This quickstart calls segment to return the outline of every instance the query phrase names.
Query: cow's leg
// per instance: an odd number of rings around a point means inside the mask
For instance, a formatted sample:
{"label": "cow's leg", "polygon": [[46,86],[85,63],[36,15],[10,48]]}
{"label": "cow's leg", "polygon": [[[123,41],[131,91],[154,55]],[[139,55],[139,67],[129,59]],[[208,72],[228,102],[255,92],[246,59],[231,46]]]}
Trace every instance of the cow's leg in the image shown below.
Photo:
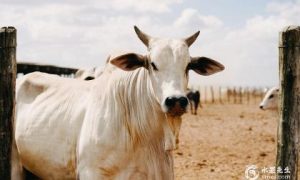
{"label": "cow's leg", "polygon": [[193,114],[194,101],[191,101],[190,104],[191,114]]}
{"label": "cow's leg", "polygon": [[194,101],[193,106],[193,113],[195,116],[196,112],[196,101]]}
{"label": "cow's leg", "polygon": [[14,180],[23,180],[25,179],[24,172],[20,159],[17,148],[15,143],[14,141],[12,146],[11,163],[11,179]]}
{"label": "cow's leg", "polygon": [[195,115],[197,115],[197,111],[199,103],[200,102],[195,102]]}

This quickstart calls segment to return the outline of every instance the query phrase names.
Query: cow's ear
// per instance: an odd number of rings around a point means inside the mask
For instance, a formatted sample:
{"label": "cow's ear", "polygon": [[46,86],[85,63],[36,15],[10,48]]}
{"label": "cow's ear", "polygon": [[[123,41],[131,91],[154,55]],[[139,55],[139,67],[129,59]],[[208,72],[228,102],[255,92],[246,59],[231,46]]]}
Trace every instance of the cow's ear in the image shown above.
{"label": "cow's ear", "polygon": [[225,69],[225,68],[223,65],[216,61],[206,57],[191,57],[191,61],[188,65],[187,69],[190,70],[190,69],[195,71],[197,73],[201,75],[207,76],[221,71]]}
{"label": "cow's ear", "polygon": [[141,67],[146,67],[147,61],[147,60],[146,56],[141,55],[133,53],[128,53],[116,57],[110,60],[110,63],[118,67],[123,70],[127,71],[131,71]]}

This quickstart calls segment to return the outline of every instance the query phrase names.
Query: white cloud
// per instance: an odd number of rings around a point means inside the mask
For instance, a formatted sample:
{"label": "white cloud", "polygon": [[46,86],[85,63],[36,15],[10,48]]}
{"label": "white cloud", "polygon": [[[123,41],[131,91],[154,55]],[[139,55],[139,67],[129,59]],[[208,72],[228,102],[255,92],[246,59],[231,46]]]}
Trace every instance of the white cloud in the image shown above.
{"label": "white cloud", "polygon": [[117,10],[124,10],[132,12],[132,11],[141,12],[147,12],[160,13],[170,11],[171,9],[170,7],[175,4],[179,4],[183,2],[183,0],[108,0],[110,1],[104,0],[84,0],[86,1],[78,0],[48,0],[43,1],[37,0],[25,0],[27,1],[19,0],[4,0],[0,2],[4,5],[22,6],[31,7],[43,7],[51,5],[64,5],[80,7],[93,7],[99,9],[103,9],[112,11]]}
{"label": "white cloud", "polygon": [[195,9],[186,9],[184,10],[183,10],[180,16],[174,23],[175,27],[179,27],[181,28],[185,27],[190,28],[198,28],[205,29],[218,28],[222,26],[223,24],[221,20],[214,16],[206,16],[202,15]]}
{"label": "white cloud", "polygon": [[[218,58],[223,61],[226,66],[226,70],[222,74],[214,79],[217,83],[222,84],[262,86],[265,85],[269,86],[274,85],[278,85],[279,81],[278,80],[279,75],[278,70],[278,42],[279,32],[286,26],[295,24],[299,25],[300,9],[300,5],[293,3],[272,3],[267,6],[267,11],[272,12],[271,14],[264,16],[256,16],[251,18],[246,21],[245,25],[239,28],[234,28],[226,29],[226,31],[219,31],[224,34],[221,38],[218,36],[211,41],[215,44],[208,42],[203,42],[206,44],[203,47],[204,52],[214,55]],[[202,81],[205,83],[209,83],[209,78]],[[224,79],[228,79],[227,83]]]}
{"label": "white cloud", "polygon": [[[237,28],[229,27],[218,17],[212,15],[202,14],[196,9],[183,9],[181,13],[170,22],[160,16],[170,13],[170,6],[183,1],[160,0],[161,4],[157,5],[156,1],[142,1],[132,0],[124,2],[120,0],[106,1],[100,4],[96,1],[90,0],[83,4],[78,0],[72,1],[71,5],[66,0],[62,2],[56,0],[46,3],[39,3],[35,0],[29,0],[27,4],[19,4],[12,6],[12,3],[18,0],[9,0],[1,6],[0,19],[1,26],[14,25],[18,30],[18,50],[17,59],[75,67],[86,67],[103,65],[108,54],[115,50],[130,50],[135,52],[144,53],[146,49],[136,36],[133,30],[133,25],[139,25],[141,29],[153,36],[166,37],[186,37],[201,29],[200,37],[190,49],[191,56],[207,56],[215,59],[225,64],[226,68],[224,72],[209,77],[201,78],[192,75],[192,82],[208,84],[237,85],[273,85],[278,83],[278,56],[277,52],[278,40],[278,33],[284,26],[299,23],[300,11],[300,5],[293,3],[270,3],[266,10],[269,14],[264,16],[258,15],[247,20],[243,26]],[[27,5],[34,2],[38,4],[31,5]],[[128,10],[133,10],[133,13]]]}
{"label": "white cloud", "polygon": [[[26,8],[18,6],[15,7],[7,5],[0,13],[0,18],[1,26],[15,26],[18,31],[18,46],[17,57],[19,60],[32,61],[36,61],[40,63],[45,63],[76,67],[84,67],[95,66],[103,64],[107,56],[113,49],[117,49],[123,47],[135,49],[143,49],[142,43],[138,44],[138,40],[135,36],[133,29],[133,24],[141,24],[139,25],[149,24],[149,17],[144,15],[138,17],[131,15],[116,15],[112,16],[104,14],[100,12],[94,12],[88,11],[94,7],[85,7],[83,8],[71,5],[57,4],[49,4],[41,6]],[[141,46],[136,48],[139,45]]]}
{"label": "white cloud", "polygon": [[[111,3],[108,4],[108,8],[109,6],[119,10],[128,9],[133,9],[139,12],[149,12],[147,11],[154,12],[158,12],[158,13],[162,12],[166,12],[171,10],[170,7],[173,4],[177,4],[182,2],[182,0],[126,0],[128,1],[120,0],[114,0],[110,1],[106,1]],[[101,6],[102,4],[103,3],[99,4]]]}

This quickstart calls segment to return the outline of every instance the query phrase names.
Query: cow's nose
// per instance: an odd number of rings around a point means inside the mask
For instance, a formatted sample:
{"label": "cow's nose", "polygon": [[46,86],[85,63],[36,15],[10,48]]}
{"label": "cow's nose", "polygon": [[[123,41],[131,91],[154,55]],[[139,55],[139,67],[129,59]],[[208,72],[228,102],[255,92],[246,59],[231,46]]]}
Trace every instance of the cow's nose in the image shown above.
{"label": "cow's nose", "polygon": [[165,101],[165,105],[168,107],[174,107],[176,102],[176,98],[174,97],[167,97]]}
{"label": "cow's nose", "polygon": [[261,108],[259,109],[263,109],[263,106],[262,105],[258,106]]}
{"label": "cow's nose", "polygon": [[179,104],[181,108],[186,108],[186,107],[188,104],[188,99],[186,97],[182,96],[180,97],[167,97],[165,101],[165,105],[169,108],[171,108],[175,106],[177,102],[178,104],[179,102]]}
{"label": "cow's nose", "polygon": [[183,109],[184,108],[188,105],[188,99],[185,97],[180,97],[179,100],[180,105]]}

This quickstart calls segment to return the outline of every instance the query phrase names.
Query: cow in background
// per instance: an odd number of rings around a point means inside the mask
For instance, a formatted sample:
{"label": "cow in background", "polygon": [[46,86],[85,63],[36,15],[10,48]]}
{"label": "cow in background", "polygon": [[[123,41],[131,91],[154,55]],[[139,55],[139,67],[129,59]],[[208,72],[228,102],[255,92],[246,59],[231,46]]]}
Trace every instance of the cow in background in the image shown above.
{"label": "cow in background", "polygon": [[197,115],[197,111],[199,104],[201,107],[200,100],[200,92],[197,90],[188,90],[187,94],[188,100],[189,98],[191,112],[192,114]]}
{"label": "cow in background", "polygon": [[95,72],[96,68],[94,67],[95,68],[87,69],[81,69],[77,70],[74,76],[75,79],[87,80],[91,80],[95,79]]}
{"label": "cow in background", "polygon": [[273,87],[267,91],[264,97],[259,106],[261,108],[259,109],[266,110],[270,109],[274,110],[278,110],[279,93],[279,88],[277,87]]}
{"label": "cow in background", "polygon": [[88,80],[93,80],[101,75],[103,72],[104,67],[99,66],[101,67],[96,67],[88,69],[80,69],[76,71],[78,72],[76,72],[74,77],[75,79]]}

